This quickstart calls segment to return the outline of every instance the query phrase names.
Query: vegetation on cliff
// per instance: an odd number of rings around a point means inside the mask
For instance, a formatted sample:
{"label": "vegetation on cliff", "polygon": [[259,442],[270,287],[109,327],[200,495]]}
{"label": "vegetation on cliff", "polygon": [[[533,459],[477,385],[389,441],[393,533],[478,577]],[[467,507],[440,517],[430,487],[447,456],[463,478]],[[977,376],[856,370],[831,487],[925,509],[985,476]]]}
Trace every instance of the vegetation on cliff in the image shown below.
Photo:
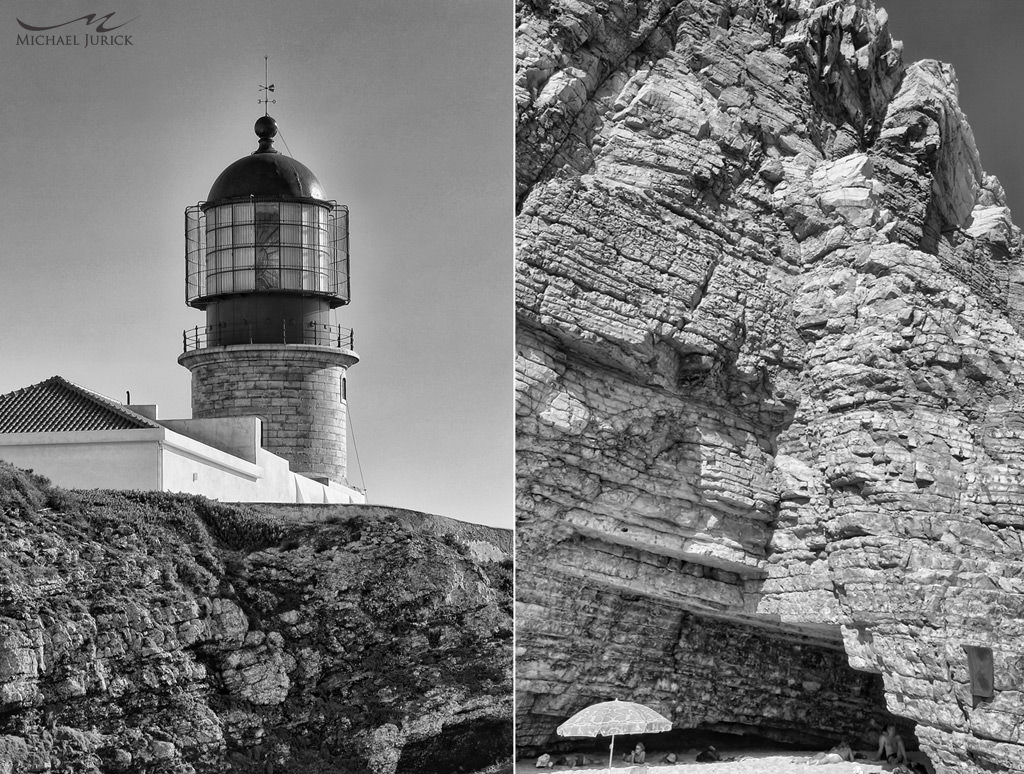
{"label": "vegetation on cliff", "polygon": [[421,772],[482,769],[511,754],[511,569],[508,534],[433,516],[373,506],[314,506],[281,513],[272,506],[231,506],[196,497],[147,492],[66,491],[0,462],[0,762],[0,772],[100,772]]}

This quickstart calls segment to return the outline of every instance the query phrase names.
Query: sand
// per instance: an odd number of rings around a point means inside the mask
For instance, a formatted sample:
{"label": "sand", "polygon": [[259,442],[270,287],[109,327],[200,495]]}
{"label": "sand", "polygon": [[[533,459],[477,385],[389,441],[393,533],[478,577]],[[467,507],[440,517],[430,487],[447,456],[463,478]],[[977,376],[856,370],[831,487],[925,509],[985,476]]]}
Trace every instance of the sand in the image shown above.
{"label": "sand", "polygon": [[[880,762],[863,760],[848,762],[818,765],[811,762],[817,752],[802,752],[754,751],[732,752],[721,751],[724,756],[735,756],[738,760],[730,762],[699,763],[694,760],[696,753],[682,754],[675,765],[655,763],[639,766],[616,762],[613,768],[614,774],[695,774],[698,770],[713,774],[865,774],[890,771],[893,767]],[[583,767],[556,766],[549,769],[536,769],[534,760],[517,762],[514,774],[539,774],[543,772],[570,772],[574,774],[601,774],[608,771],[606,758],[604,765],[590,765]],[[664,753],[655,753],[655,757],[661,757]]]}

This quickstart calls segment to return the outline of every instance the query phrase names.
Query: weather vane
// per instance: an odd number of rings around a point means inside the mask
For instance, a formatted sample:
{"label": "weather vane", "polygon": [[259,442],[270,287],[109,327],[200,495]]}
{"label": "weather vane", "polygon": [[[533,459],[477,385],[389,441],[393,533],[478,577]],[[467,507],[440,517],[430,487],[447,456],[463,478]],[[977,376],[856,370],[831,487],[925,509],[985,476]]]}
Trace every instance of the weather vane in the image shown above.
{"label": "weather vane", "polygon": [[276,104],[276,99],[270,99],[269,96],[270,92],[274,92],[275,88],[274,84],[269,83],[268,66],[268,57],[265,55],[265,82],[259,87],[263,94],[262,98],[258,100],[258,104],[264,104],[265,108],[265,117],[268,113],[268,104],[271,103]]}

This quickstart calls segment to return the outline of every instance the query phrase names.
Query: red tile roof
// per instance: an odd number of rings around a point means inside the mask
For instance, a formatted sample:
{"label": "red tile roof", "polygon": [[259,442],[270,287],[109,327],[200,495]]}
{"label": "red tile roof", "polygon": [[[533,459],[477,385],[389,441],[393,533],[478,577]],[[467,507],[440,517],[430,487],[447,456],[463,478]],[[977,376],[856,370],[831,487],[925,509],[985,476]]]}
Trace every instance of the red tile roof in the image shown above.
{"label": "red tile roof", "polygon": [[49,432],[109,430],[161,427],[155,422],[134,412],[117,402],[74,384],[58,375],[34,385],[0,395],[0,433]]}

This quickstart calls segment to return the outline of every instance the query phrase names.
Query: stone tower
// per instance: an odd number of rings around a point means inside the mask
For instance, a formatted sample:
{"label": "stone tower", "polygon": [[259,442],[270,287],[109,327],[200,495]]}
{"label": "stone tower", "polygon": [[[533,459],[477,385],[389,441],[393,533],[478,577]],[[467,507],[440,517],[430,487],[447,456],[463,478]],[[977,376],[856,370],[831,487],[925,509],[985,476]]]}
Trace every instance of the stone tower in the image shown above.
{"label": "stone tower", "polygon": [[184,352],[177,360],[192,373],[192,408],[195,419],[255,415],[263,420],[263,447],[289,460],[292,470],[319,480],[346,483],[346,370],[359,360],[353,349],[352,332],[331,322],[331,310],[349,302],[348,209],[327,199],[316,176],[302,164],[272,147],[278,130],[275,119],[264,115],[255,123],[259,149],[227,167],[214,182],[206,201],[186,209],[186,304],[206,312],[206,325],[184,332]]}

